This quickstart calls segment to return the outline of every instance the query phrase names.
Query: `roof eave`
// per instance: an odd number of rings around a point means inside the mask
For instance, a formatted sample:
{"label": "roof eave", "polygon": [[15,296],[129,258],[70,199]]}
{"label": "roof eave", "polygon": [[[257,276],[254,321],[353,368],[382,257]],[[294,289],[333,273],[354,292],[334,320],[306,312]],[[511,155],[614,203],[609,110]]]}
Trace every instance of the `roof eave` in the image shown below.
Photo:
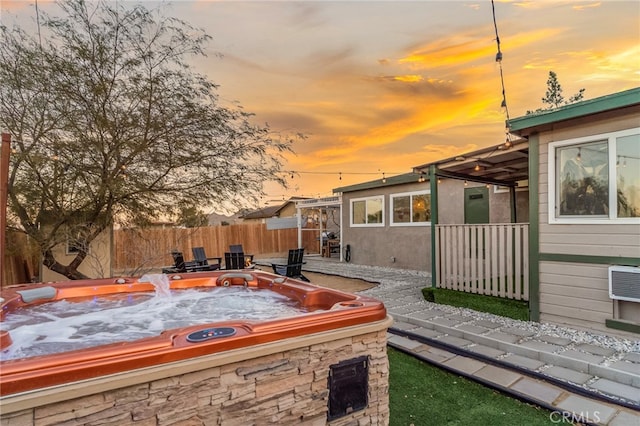
{"label": "roof eave", "polygon": [[334,188],[332,193],[341,193],[359,191],[363,190],[379,188],[414,182],[418,182],[419,177],[420,176],[412,172],[404,174],[386,177],[384,183],[381,178],[375,180],[358,184]]}
{"label": "roof eave", "polygon": [[612,110],[628,107],[640,103],[640,87],[625,91],[560,107],[551,111],[532,114],[512,119],[508,121],[508,126],[511,133],[519,135],[527,134],[529,130],[549,125],[555,123],[601,113]]}

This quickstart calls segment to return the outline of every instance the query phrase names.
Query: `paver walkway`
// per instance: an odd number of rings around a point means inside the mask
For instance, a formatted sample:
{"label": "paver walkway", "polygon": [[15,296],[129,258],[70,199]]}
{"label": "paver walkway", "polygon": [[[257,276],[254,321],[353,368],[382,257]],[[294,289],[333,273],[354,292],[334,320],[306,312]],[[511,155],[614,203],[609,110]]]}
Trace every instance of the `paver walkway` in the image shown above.
{"label": "paver walkway", "polygon": [[[531,327],[517,327],[517,321],[491,315],[469,315],[467,310],[447,309],[441,305],[425,301],[420,290],[428,285],[429,275],[425,272],[374,267],[329,261],[307,257],[304,270],[367,280],[380,283],[377,287],[361,292],[383,301],[395,321],[389,335],[389,345],[413,354],[427,361],[552,410],[552,421],[561,423],[564,416],[571,416],[584,423],[614,426],[640,426],[640,343],[636,343],[633,351],[616,351],[603,345],[575,342],[568,338],[545,334],[543,326],[538,332],[531,331]],[[281,263],[283,259],[261,259],[260,264]]]}

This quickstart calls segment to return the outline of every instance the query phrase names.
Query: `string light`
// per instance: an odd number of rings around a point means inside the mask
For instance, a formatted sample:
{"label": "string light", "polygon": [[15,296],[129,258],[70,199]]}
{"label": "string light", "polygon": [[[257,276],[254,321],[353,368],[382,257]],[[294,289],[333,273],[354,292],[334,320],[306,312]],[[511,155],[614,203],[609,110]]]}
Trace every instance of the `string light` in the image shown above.
{"label": "string light", "polygon": [[507,129],[506,134],[506,138],[504,146],[507,149],[511,148],[513,145],[512,141],[511,140],[509,131]]}
{"label": "string light", "polygon": [[418,181],[420,183],[422,183],[426,181],[424,172],[421,172]]}
{"label": "string light", "polygon": [[480,165],[478,165],[480,164],[476,162],[474,169],[474,171],[480,171],[481,169]]}
{"label": "string light", "polygon": [[578,147],[578,152],[576,158],[576,159],[579,163],[582,159],[581,156],[581,147]]}
{"label": "string light", "polygon": [[[500,42],[496,18],[494,0],[491,1],[492,9],[492,15],[496,38],[497,50],[495,60],[498,65],[500,74],[500,79],[502,94],[501,108],[504,112],[506,117],[506,122],[509,123],[510,119],[507,101],[506,98],[506,94],[502,64],[503,55],[501,51]],[[506,139],[502,149],[509,149],[513,146],[510,136],[509,130],[507,127],[506,132]]]}
{"label": "string light", "polygon": [[382,172],[382,183],[386,183],[386,179],[385,174],[386,173]]}
{"label": "string light", "polygon": [[[314,175],[338,175],[339,177],[343,176],[352,175],[378,175],[382,172],[379,168],[378,172],[345,172],[325,171],[327,172],[319,171],[306,171],[294,170],[296,171],[288,170],[284,170],[277,173],[281,174],[285,174],[290,175],[294,174],[299,175],[307,174]],[[402,174],[407,172],[388,172],[392,175],[397,175]]]}

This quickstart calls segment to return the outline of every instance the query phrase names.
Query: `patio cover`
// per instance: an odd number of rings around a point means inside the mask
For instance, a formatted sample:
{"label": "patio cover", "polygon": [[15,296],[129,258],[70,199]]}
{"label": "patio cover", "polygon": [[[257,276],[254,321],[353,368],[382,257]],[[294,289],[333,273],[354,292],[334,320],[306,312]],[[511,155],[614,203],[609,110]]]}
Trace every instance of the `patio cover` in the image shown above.
{"label": "patio cover", "polygon": [[[296,205],[298,222],[298,246],[302,247],[302,209],[319,209],[320,211],[325,210],[335,209],[339,210],[340,226],[340,241],[342,241],[342,197],[340,196],[331,196],[327,197],[314,199],[307,199],[296,201]],[[319,252],[322,253],[322,238],[319,239]],[[323,229],[322,228],[322,220],[320,220],[320,236],[322,236]],[[342,261],[342,250],[340,250],[340,261]]]}
{"label": "patio cover", "polygon": [[[439,222],[438,217],[438,177],[443,177],[480,183],[504,186],[509,187],[511,211],[511,220],[515,223],[516,217],[515,191],[519,181],[528,180],[529,166],[529,143],[527,139],[519,139],[511,142],[510,148],[503,144],[475,151],[415,167],[414,171],[430,181],[432,207],[431,228],[431,246],[436,248],[436,226]],[[432,250],[432,266],[436,263],[436,250]],[[432,274],[432,286],[436,287],[436,275]]]}
{"label": "patio cover", "polygon": [[481,183],[513,187],[517,186],[517,181],[528,180],[528,156],[529,144],[527,139],[519,139],[511,142],[512,147],[506,148],[504,143],[453,157],[413,167],[413,172],[425,175],[425,179],[429,179],[433,167],[434,176],[438,176]]}

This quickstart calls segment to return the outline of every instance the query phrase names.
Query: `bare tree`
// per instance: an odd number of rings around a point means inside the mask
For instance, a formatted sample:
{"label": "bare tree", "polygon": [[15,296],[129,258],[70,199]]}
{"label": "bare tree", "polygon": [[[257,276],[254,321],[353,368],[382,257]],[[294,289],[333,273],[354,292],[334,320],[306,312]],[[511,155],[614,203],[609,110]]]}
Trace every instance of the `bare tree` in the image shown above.
{"label": "bare tree", "polygon": [[[229,202],[239,206],[243,200],[259,197],[264,181],[271,180],[286,185],[281,169],[284,152],[291,151],[292,139],[272,132],[267,125],[257,126],[251,123],[251,115],[238,106],[222,106],[215,92],[217,86],[191,67],[186,59],[204,53],[204,45],[211,37],[183,21],[163,16],[161,10],[149,10],[140,5],[129,8],[105,1],[88,3],[83,0],[68,0],[60,3],[62,14],[41,17],[43,31],[41,43],[20,27],[0,27],[3,41],[0,46],[0,126],[10,132],[15,142],[12,150],[9,189],[9,216],[12,226],[31,236],[39,245],[45,266],[71,279],[85,278],[77,269],[86,258],[91,242],[114,222],[141,225],[158,218],[174,218],[181,210]],[[72,237],[75,256],[66,266],[56,259],[53,248]]]}

